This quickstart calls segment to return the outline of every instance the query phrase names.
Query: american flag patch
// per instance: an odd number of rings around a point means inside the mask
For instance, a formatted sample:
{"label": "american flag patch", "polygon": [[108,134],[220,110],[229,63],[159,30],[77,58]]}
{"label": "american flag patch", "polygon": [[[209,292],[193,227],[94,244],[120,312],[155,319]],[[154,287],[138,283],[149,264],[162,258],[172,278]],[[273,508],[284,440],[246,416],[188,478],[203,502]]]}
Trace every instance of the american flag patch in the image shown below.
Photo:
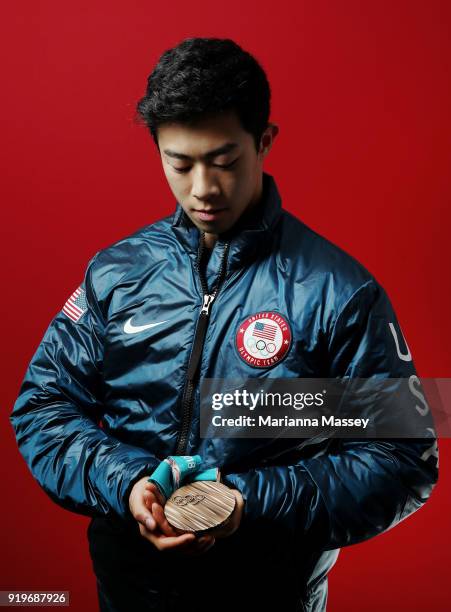
{"label": "american flag patch", "polygon": [[253,336],[268,340],[274,340],[278,327],[274,325],[257,321],[254,326],[254,329],[252,334]]}
{"label": "american flag patch", "polygon": [[88,307],[85,294],[85,290],[80,286],[74,292],[66,302],[63,307],[62,310],[72,321],[77,322],[86,311]]}

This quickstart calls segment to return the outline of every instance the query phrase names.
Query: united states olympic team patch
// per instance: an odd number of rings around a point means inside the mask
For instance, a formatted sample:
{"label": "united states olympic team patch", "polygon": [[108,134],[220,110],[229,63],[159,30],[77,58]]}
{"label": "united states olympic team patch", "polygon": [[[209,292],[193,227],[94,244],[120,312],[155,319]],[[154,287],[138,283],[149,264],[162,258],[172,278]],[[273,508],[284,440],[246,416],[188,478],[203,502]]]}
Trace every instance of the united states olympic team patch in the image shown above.
{"label": "united states olympic team patch", "polygon": [[271,312],[260,312],[249,316],[242,322],[237,331],[236,336],[236,347],[241,358],[249,365],[255,367],[270,367],[275,365],[281,361],[286,354],[290,346],[292,337],[290,327],[286,319],[278,313],[270,311]]}

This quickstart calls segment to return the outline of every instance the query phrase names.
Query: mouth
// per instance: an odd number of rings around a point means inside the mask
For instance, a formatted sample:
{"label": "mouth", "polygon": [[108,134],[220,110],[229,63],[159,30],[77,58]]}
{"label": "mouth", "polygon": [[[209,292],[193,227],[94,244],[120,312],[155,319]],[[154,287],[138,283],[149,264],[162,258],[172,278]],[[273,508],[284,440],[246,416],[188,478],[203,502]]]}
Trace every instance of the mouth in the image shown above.
{"label": "mouth", "polygon": [[209,222],[217,220],[226,210],[226,208],[216,209],[194,209],[194,214],[200,221]]}

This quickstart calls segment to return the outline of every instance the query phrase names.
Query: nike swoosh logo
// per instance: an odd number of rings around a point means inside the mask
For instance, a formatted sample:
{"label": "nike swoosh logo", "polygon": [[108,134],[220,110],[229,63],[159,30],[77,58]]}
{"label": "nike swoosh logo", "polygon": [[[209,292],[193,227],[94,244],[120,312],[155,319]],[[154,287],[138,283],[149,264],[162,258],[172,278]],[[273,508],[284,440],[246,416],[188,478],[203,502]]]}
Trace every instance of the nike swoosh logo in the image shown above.
{"label": "nike swoosh logo", "polygon": [[126,322],[124,325],[124,332],[128,334],[132,334],[141,332],[147,329],[150,329],[157,326],[167,322],[167,320],[165,321],[158,322],[154,323],[150,323],[145,325],[136,326],[132,325],[131,321],[133,317],[130,317]]}

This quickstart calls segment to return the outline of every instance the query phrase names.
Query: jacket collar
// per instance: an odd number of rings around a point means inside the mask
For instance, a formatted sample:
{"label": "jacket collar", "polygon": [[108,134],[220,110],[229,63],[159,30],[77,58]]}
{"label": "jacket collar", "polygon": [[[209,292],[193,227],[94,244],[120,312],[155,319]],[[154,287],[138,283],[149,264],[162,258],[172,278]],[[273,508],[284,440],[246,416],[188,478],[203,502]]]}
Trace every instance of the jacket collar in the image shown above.
{"label": "jacket collar", "polygon": [[[219,235],[218,244],[222,251],[222,245],[229,240],[230,246],[228,260],[228,269],[232,270],[238,268],[259,254],[267,250],[271,245],[270,237],[279,221],[282,210],[281,198],[274,178],[263,171],[263,187],[262,198],[256,207],[247,215],[240,219],[234,227],[226,233]],[[172,231],[188,253],[194,260],[197,256],[200,236],[200,232],[185,213],[178,201],[171,226]]]}

